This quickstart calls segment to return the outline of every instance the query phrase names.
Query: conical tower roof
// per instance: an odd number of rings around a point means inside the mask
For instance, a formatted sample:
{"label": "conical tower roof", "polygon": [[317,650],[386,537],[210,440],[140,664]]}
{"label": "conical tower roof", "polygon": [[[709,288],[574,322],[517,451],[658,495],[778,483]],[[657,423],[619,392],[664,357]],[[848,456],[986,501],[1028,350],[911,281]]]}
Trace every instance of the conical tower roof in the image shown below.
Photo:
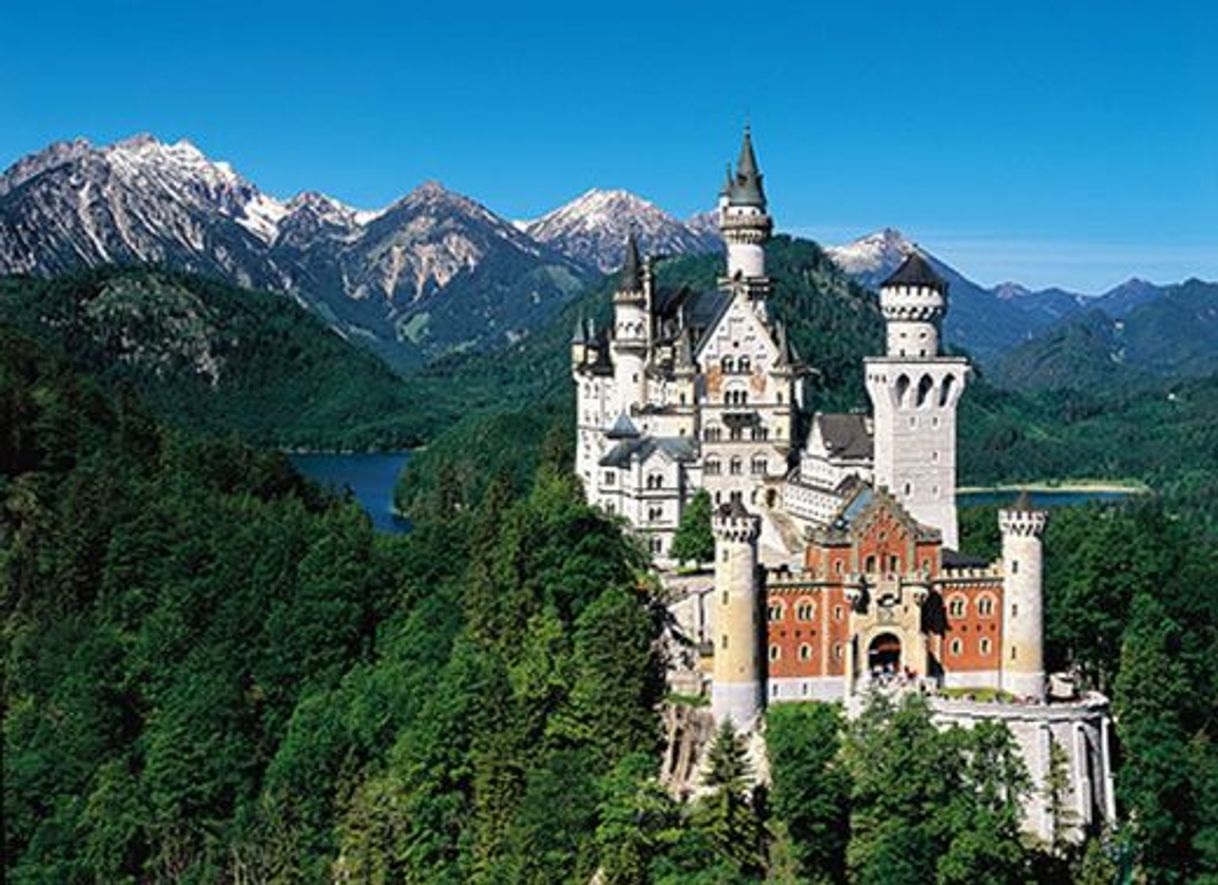
{"label": "conical tower roof", "polygon": [[735,174],[729,193],[730,202],[734,205],[759,207],[764,210],[766,203],[762,182],[763,176],[759,169],[751,139],[750,128],[746,125]]}
{"label": "conical tower roof", "polygon": [[909,254],[895,272],[882,283],[880,287],[897,286],[909,286],[933,288],[941,292],[946,291],[947,283],[934,270],[921,253],[915,250]]}
{"label": "conical tower roof", "polygon": [[619,291],[628,292],[642,291],[642,267],[637,242],[632,229],[627,238],[624,262],[619,275]]}

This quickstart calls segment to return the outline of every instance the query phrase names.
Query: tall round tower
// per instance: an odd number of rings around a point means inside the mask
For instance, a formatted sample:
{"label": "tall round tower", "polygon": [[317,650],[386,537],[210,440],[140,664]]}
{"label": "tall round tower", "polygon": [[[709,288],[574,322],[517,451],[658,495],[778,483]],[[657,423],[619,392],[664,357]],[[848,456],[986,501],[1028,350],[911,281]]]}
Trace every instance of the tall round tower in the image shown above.
{"label": "tall round tower", "polygon": [[728,177],[720,197],[719,208],[719,227],[727,248],[727,269],[729,278],[761,278],[765,276],[764,244],[769,238],[772,228],[772,220],[767,213],[767,204],[762,183],[763,176],[758,167],[749,129],[746,125],[742,146],[734,174],[729,167]]}
{"label": "tall round tower", "polygon": [[715,640],[712,697],[712,712],[717,723],[729,717],[738,728],[749,729],[762,711],[763,687],[761,654],[760,582],[758,566],[757,543],[760,530],[760,518],[752,514],[736,499],[718,508],[713,517],[715,540],[715,586],[712,612]]}
{"label": "tall round tower", "polygon": [[628,237],[624,262],[620,273],[618,287],[613,297],[614,315],[611,346],[613,359],[618,411],[632,415],[647,399],[645,366],[650,339],[651,323],[643,271],[636,240],[632,231]]}
{"label": "tall round tower", "polygon": [[1013,695],[1043,700],[1046,692],[1043,653],[1043,559],[1042,537],[1048,520],[1047,511],[1034,509],[1025,491],[1012,508],[999,511],[999,523],[1001,532],[1004,591],[1002,635],[1001,687]]}

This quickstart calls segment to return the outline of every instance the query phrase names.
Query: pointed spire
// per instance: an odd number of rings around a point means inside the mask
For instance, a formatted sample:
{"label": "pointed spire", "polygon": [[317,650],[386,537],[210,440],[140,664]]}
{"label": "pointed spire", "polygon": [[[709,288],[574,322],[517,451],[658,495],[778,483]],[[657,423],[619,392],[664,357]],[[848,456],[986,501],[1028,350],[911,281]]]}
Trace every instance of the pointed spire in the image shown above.
{"label": "pointed spire", "polygon": [[1021,491],[1012,509],[1019,512],[1031,512],[1035,510],[1032,504],[1031,497],[1026,487],[1020,490]]}
{"label": "pointed spire", "polygon": [[586,333],[586,325],[584,319],[581,317],[577,319],[571,339],[571,344],[575,345],[586,344],[588,340]]}
{"label": "pointed spire", "polygon": [[762,184],[762,174],[759,169],[752,143],[750,127],[746,124],[740,153],[736,166],[735,176],[729,193],[730,201],[733,205],[754,206],[765,209],[766,201]]}
{"label": "pointed spire", "polygon": [[729,196],[731,192],[733,183],[732,166],[730,162],[726,163],[725,180],[720,191],[720,196]]}
{"label": "pointed spire", "polygon": [[632,228],[627,238],[624,262],[620,272],[619,283],[619,291],[626,292],[636,292],[642,290],[642,283],[641,264],[637,242]]}

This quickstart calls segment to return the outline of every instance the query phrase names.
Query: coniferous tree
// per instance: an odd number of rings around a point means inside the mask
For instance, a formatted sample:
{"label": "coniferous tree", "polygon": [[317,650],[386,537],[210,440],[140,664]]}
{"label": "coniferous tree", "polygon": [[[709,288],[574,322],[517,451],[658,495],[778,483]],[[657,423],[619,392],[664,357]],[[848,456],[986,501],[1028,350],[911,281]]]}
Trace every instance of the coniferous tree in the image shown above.
{"label": "coniferous tree", "polygon": [[672,556],[682,563],[691,562],[696,565],[713,560],[715,542],[712,527],[712,507],[710,495],[705,489],[699,489],[685,508],[673,540],[671,550]]}

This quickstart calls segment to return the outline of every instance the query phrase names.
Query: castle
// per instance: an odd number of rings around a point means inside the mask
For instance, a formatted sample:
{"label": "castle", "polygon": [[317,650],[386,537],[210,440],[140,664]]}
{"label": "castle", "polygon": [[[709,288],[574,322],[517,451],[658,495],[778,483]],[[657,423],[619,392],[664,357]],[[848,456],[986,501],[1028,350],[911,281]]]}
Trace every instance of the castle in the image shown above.
{"label": "castle", "polygon": [[[867,690],[918,690],[930,694],[937,721],[967,726],[984,719],[1003,719],[1012,729],[1036,785],[1047,778],[1051,744],[1066,751],[1077,828],[1115,818],[1106,700],[1099,696],[1050,698],[1043,660],[1042,536],[1048,517],[1025,497],[999,513],[1003,555],[990,563],[959,553],[956,497],[956,408],[970,375],[967,359],[942,354],[940,334],[949,288],[920,254],[913,252],[879,288],[886,331],[885,354],[865,359],[863,369],[872,414],[813,413],[803,444],[798,437],[807,367],[767,308],[773,285],[766,273],[764,248],[773,226],[750,133],[746,128],[740,154],[719,195],[718,224],[726,246],[726,272],[711,291],[663,290],[631,237],[615,295],[610,327],[579,323],[572,341],[572,370],[577,393],[576,467],[590,502],[624,518],[662,567],[672,565],[671,545],[684,508],[698,489],[706,489],[714,503],[714,577],[665,572],[674,619],[698,655],[677,663],[670,677],[678,687],[709,694],[712,715],[752,731],[767,703],[834,699],[855,710]],[[1027,828],[1044,836],[1052,823],[1039,790],[1026,807]]]}

